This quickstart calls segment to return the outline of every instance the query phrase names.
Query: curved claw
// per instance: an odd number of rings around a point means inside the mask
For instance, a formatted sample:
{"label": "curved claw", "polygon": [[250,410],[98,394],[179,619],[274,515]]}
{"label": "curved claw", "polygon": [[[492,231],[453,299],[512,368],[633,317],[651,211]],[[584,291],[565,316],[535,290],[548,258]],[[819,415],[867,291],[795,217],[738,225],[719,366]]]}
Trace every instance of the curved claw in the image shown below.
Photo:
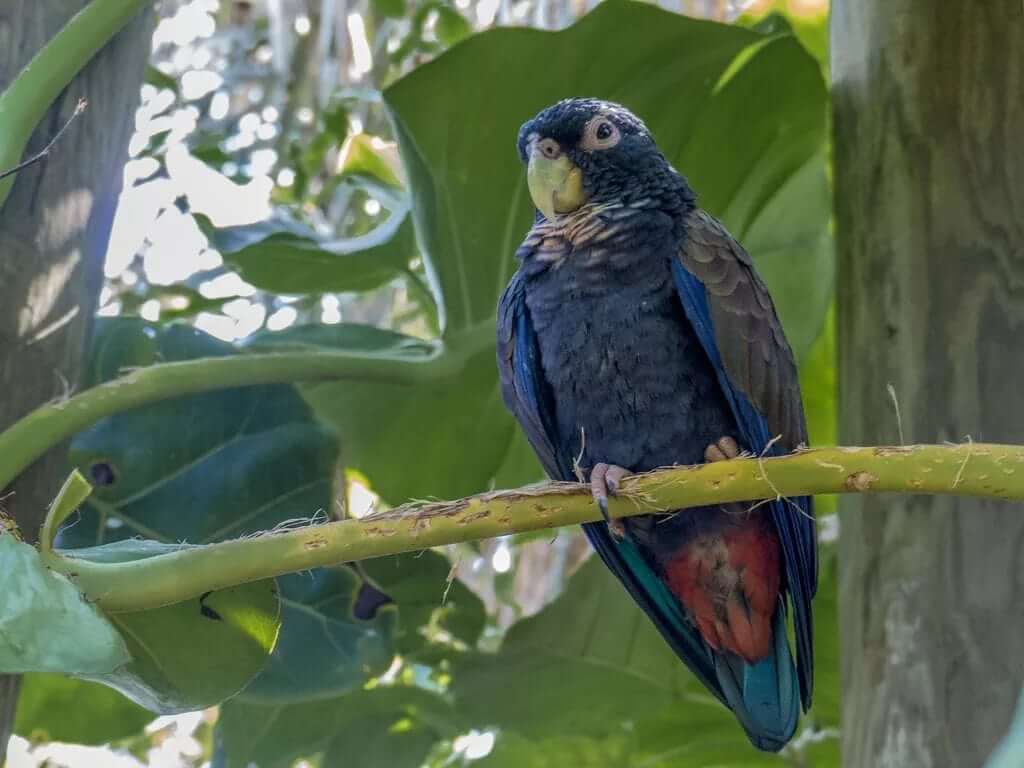
{"label": "curved claw", "polygon": [[590,481],[592,495],[600,510],[606,522],[614,532],[621,536],[625,532],[621,521],[610,518],[608,511],[608,495],[616,495],[622,478],[630,474],[629,470],[617,465],[602,462],[595,465],[591,472]]}

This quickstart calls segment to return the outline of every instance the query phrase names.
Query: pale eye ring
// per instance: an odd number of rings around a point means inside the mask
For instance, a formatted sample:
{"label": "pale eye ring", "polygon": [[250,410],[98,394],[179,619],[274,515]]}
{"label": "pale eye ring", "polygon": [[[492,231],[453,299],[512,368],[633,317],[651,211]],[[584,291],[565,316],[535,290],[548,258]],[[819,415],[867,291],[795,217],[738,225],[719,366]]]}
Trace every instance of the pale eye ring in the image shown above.
{"label": "pale eye ring", "polygon": [[621,138],[620,130],[611,120],[599,114],[585,125],[581,146],[585,151],[594,151],[608,149],[618,144]]}

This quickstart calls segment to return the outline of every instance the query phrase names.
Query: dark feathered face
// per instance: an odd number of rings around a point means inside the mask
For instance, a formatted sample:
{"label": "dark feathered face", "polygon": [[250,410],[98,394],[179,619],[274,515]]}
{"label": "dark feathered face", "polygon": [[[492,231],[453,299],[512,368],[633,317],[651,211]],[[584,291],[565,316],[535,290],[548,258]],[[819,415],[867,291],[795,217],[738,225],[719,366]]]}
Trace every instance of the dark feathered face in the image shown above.
{"label": "dark feathered face", "polygon": [[641,189],[656,177],[672,171],[659,151],[646,127],[636,116],[620,105],[595,99],[568,99],[560,102],[544,110],[521,127],[518,139],[518,149],[523,162],[527,164],[529,188],[536,207],[550,220],[558,213],[569,213],[587,202],[610,203],[619,200],[628,192]]}

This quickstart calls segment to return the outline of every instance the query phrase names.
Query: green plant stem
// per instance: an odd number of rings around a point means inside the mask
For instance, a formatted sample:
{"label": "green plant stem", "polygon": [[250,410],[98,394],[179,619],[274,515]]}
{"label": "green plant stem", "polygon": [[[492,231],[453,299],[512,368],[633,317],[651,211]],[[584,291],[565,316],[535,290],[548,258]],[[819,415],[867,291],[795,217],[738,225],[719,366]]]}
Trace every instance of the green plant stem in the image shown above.
{"label": "green plant stem", "polygon": [[[0,96],[0,171],[17,165],[33,132],[52,102],[86,64],[149,0],[94,0],[73,17],[33,58]],[[0,181],[0,206],[5,201],[13,182],[13,177]]]}
{"label": "green plant stem", "polygon": [[[122,377],[85,391],[68,399],[42,406],[0,434],[0,488],[6,487],[21,471],[53,446],[105,417],[160,400],[199,392],[248,385],[303,381],[348,379],[416,385],[450,376],[461,370],[467,356],[439,346],[436,354],[416,360],[394,356],[321,351],[241,355],[161,364],[135,370]],[[492,343],[493,330],[489,331],[487,343]]]}
{"label": "green plant stem", "polygon": [[[296,571],[507,534],[564,526],[601,519],[585,485],[552,484],[480,495],[450,503],[409,506],[369,517],[268,533],[261,536],[190,548],[144,560],[114,564],[89,562],[70,552],[57,552],[47,563],[72,578],[87,597],[109,612],[138,610],[181,601],[216,589]],[[891,492],[968,495],[1024,501],[1024,447],[986,444],[877,448],[819,448],[784,457],[764,459],[740,459],[693,467],[670,468],[625,479],[619,496],[611,501],[610,514],[619,517],[719,503],[822,493]]]}

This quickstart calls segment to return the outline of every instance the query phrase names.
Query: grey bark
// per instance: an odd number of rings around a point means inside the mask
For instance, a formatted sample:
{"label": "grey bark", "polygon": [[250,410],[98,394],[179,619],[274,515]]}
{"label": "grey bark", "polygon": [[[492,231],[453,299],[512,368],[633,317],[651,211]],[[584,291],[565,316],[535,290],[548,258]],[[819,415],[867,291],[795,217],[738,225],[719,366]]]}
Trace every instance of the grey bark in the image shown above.
{"label": "grey bark", "polygon": [[[101,288],[103,260],[122,180],[122,170],[149,47],[150,11],[146,10],[118,35],[83,71],[52,106],[33,136],[27,153],[39,151],[69,117],[80,97],[88,98],[89,107],[62,138],[47,160],[19,174],[9,197],[0,214],[0,430],[35,407],[74,389],[81,368],[83,351]],[[0,5],[0,89],[5,88],[43,44],[51,38],[74,13],[87,4],[85,0],[4,0]],[[42,458],[9,488],[0,489],[3,507],[14,516],[27,537],[34,537],[43,512],[66,474],[64,455],[58,448]],[[15,676],[0,676],[0,760],[2,764],[11,730],[18,686]]]}
{"label": "grey bark", "polygon": [[[926,0],[834,0],[831,25],[838,251],[840,439],[845,444],[886,444],[900,439],[887,384],[895,386],[907,442],[976,440],[1024,443],[1024,44],[1024,7],[1020,0],[970,0],[945,4]],[[846,498],[841,506],[840,587],[843,698],[842,749],[846,768],[968,768],[981,765],[1008,725],[1024,676],[1024,515],[1019,506],[969,499],[864,496]]]}

